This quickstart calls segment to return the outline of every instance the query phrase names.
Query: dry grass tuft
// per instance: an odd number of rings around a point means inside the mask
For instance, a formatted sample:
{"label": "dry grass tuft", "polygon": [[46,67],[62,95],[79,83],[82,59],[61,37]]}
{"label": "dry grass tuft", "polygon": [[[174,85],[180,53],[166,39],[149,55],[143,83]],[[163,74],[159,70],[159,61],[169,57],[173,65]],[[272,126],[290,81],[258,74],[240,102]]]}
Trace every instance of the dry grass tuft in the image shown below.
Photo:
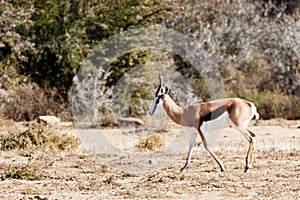
{"label": "dry grass tuft", "polygon": [[139,144],[136,145],[137,148],[142,149],[154,150],[157,149],[164,147],[164,144],[162,140],[159,136],[155,135],[152,136],[147,138],[143,140],[141,140],[140,139]]}
{"label": "dry grass tuft", "polygon": [[26,180],[41,180],[42,178],[42,166],[38,164],[34,163],[27,163],[29,164],[22,165],[18,165],[10,164],[5,170],[5,174],[6,178],[10,178]]}

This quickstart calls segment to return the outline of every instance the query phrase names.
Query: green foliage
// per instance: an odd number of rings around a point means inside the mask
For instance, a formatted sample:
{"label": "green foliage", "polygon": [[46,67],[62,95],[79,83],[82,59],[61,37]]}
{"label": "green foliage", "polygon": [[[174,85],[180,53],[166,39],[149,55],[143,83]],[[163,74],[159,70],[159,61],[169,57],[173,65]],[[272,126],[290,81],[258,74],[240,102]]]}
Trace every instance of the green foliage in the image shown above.
{"label": "green foliage", "polygon": [[78,139],[73,136],[67,134],[63,134],[53,127],[40,124],[34,124],[29,126],[27,130],[17,133],[12,133],[5,135],[0,136],[0,150],[23,149],[47,148],[53,150],[70,150],[78,148],[79,143]]}
{"label": "green foliage", "polygon": [[154,150],[157,149],[164,147],[164,144],[162,140],[159,136],[155,135],[151,136],[143,140],[141,140],[140,139],[139,144],[136,145],[137,148],[142,149]]}
{"label": "green foliage", "polygon": [[6,179],[7,178],[11,178],[25,180],[41,180],[42,178],[42,169],[41,165],[34,163],[27,163],[29,164],[22,165],[10,164],[5,170]]}
{"label": "green foliage", "polygon": [[[41,1],[35,0],[25,1],[21,0],[19,1],[2,1],[0,8],[0,23],[1,27],[0,38],[0,73],[7,73],[11,75],[13,79],[17,76],[25,75],[29,79],[37,83],[43,88],[56,88],[66,98],[69,89],[72,83],[72,79],[81,63],[87,55],[88,51],[93,48],[100,42],[109,37],[131,28],[136,28],[160,22],[169,6],[166,2],[154,1],[135,1],[131,0],[125,1],[72,0],[62,1],[57,0]],[[128,63],[134,65],[135,61],[139,61],[133,55],[128,57]],[[22,83],[23,78],[15,83]],[[119,62],[125,65],[124,61]]]}
{"label": "green foliage", "polygon": [[28,62],[28,57],[25,52],[34,52],[35,50],[34,43],[30,41],[31,40],[22,34],[25,33],[33,26],[34,22],[30,19],[34,11],[33,7],[33,3],[31,0],[27,1],[20,0],[18,1],[0,1],[0,25],[1,29],[0,34],[0,87],[3,88],[9,88],[13,86],[17,86],[24,81],[28,80],[26,76],[20,76],[18,69],[21,65],[22,67],[22,62]]}
{"label": "green foliage", "polygon": [[[85,29],[87,21],[92,21],[96,16],[85,15],[83,11],[83,1],[77,1],[72,3],[72,1],[62,1],[53,0],[49,1],[34,1],[36,10],[31,18],[35,22],[28,35],[36,45],[36,50],[33,54],[29,54],[30,58],[28,62],[24,63],[19,69],[21,74],[29,75],[33,81],[38,83],[43,88],[55,87],[66,98],[73,76],[83,60],[92,44],[87,43],[88,40]],[[92,12],[95,8],[93,7],[86,10],[87,13]]]}

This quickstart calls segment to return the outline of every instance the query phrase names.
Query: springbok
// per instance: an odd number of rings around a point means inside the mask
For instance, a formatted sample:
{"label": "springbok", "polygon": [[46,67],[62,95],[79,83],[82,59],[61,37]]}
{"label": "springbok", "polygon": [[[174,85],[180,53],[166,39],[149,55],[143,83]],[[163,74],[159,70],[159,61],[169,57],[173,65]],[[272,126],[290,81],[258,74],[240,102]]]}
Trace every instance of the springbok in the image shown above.
{"label": "springbok", "polygon": [[[246,158],[246,163],[245,172],[252,168],[253,158],[253,154],[255,143],[255,134],[246,127],[255,115],[256,122],[259,117],[256,107],[253,103],[239,98],[230,98],[198,103],[187,107],[181,108],[172,100],[168,94],[169,89],[166,84],[164,88],[162,85],[162,80],[160,74],[159,76],[160,83],[155,94],[155,98],[151,104],[149,110],[149,114],[152,115],[156,112],[158,107],[163,108],[165,112],[171,120],[180,125],[190,127],[196,128],[202,140],[204,147],[220,167],[222,172],[226,172],[223,162],[219,159],[208,145],[207,140],[207,132],[211,130],[218,130],[227,127],[233,127],[242,133],[249,143],[249,146]],[[189,147],[189,152],[184,167],[179,171],[184,172],[189,167],[193,150],[197,136],[197,132],[191,136]]]}

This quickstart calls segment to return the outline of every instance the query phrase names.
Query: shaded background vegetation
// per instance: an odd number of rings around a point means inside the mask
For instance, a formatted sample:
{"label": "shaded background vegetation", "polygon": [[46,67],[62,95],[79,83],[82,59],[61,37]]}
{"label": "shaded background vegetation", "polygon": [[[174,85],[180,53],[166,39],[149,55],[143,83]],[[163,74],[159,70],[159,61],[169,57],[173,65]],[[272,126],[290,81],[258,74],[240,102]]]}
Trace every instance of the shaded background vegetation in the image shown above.
{"label": "shaded background vegetation", "polygon": [[[254,102],[263,118],[283,117],[290,119],[300,119],[300,113],[300,21],[300,0],[258,0],[226,1],[168,0],[156,1],[116,0],[112,1],[92,0],[49,0],[45,1],[31,0],[5,0],[0,2],[0,90],[1,112],[3,117],[11,118],[17,121],[36,119],[39,115],[50,114],[55,114],[66,120],[71,119],[70,108],[70,92],[74,76],[90,50],[111,36],[131,29],[158,24],[181,32],[200,42],[211,57],[218,65],[223,78],[228,96],[237,96],[245,98]],[[101,86],[110,89],[129,70],[153,60],[157,55],[152,52],[132,52],[121,57],[111,65],[109,75]],[[206,101],[210,98],[205,85],[199,73],[190,65],[176,55],[169,55],[172,61],[173,68],[189,79],[197,95]],[[132,116],[139,116],[146,113],[140,110],[145,108],[145,103],[141,99],[141,94],[152,90],[153,84],[138,89],[132,97]],[[150,98],[151,94],[146,94],[142,97]],[[100,110],[108,111],[101,106]],[[108,94],[107,99],[112,97]]]}

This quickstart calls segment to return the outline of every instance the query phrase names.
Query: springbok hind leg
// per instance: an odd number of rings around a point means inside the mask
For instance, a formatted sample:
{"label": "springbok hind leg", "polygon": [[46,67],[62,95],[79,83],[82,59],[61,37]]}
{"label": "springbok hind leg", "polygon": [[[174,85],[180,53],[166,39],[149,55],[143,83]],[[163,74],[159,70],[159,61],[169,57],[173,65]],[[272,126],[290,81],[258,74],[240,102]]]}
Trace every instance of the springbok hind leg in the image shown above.
{"label": "springbok hind leg", "polygon": [[247,154],[246,161],[246,165],[245,172],[248,172],[253,166],[253,154],[255,146],[255,139],[256,135],[248,129],[246,129],[249,135],[250,140],[249,143],[249,148]]}
{"label": "springbok hind leg", "polygon": [[253,155],[255,144],[255,139],[256,135],[248,129],[244,127],[238,127],[238,129],[245,137],[249,143],[249,147],[247,152],[246,159],[245,173],[250,172],[248,171],[252,168],[253,162]]}
{"label": "springbok hind leg", "polygon": [[183,168],[181,168],[180,172],[184,172],[190,165],[192,153],[194,148],[197,136],[197,133],[193,133],[190,139],[189,151],[188,156],[186,160],[186,162]]}

